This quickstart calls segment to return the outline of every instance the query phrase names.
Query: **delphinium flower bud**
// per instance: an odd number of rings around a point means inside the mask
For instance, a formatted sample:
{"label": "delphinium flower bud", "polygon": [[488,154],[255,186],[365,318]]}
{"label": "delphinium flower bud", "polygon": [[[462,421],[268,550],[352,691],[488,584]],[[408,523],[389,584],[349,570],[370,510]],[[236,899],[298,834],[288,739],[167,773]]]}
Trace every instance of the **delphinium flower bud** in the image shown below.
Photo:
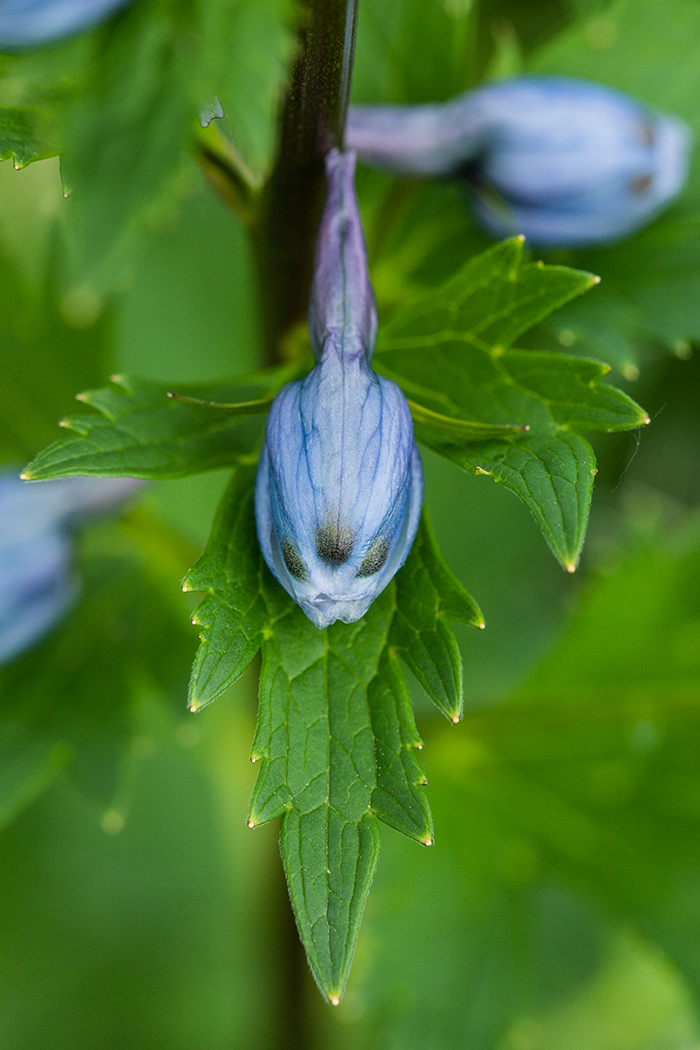
{"label": "delphinium flower bud", "polygon": [[540,76],[497,82],[461,95],[445,103],[416,106],[351,106],[345,140],[367,164],[410,175],[462,177],[469,184],[478,220],[497,237],[520,233],[540,246],[568,246],[596,244],[620,239],[652,220],[680,191],[686,178],[691,137],[688,127],[678,118],[654,112],[628,96],[603,85],[561,77]]}
{"label": "delphinium flower bud", "polygon": [[72,529],[87,518],[115,511],[144,483],[133,479],[111,479],[80,477],[33,483],[22,482],[13,472],[0,475],[0,664],[6,663],[33,646],[59,621],[75,599],[79,584],[72,565]]}
{"label": "delphinium flower bud", "polygon": [[124,6],[130,0],[0,0],[0,49],[11,49],[35,46],[49,43],[90,28]]}
{"label": "delphinium flower bud", "polygon": [[377,328],[375,300],[368,273],[365,243],[354,188],[355,155],[334,150],[326,158],[327,196],[316,248],[315,267],[308,326],[316,364],[304,380],[288,384],[275,399],[268,418],[265,444],[258,471],[255,506],[259,542],[269,569],[317,627],[323,628],[338,620],[353,622],[360,618],[405,561],[418,528],[423,490],[422,469],[407,401],[397,385],[373,373],[370,364]]}

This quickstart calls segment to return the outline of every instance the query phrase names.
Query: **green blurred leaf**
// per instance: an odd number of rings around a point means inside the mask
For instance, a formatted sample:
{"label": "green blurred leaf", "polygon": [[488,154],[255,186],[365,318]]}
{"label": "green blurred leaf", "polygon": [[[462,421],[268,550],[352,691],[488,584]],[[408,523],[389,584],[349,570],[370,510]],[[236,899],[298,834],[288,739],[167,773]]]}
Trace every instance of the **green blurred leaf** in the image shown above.
{"label": "green blurred leaf", "polygon": [[67,617],[38,647],[0,669],[0,817],[5,823],[49,784],[60,770],[67,766],[81,788],[105,806],[112,800],[118,785],[133,730],[133,699],[138,690],[154,683],[174,694],[184,691],[190,642],[176,609],[161,601],[158,586],[133,557],[92,557],[85,563],[83,593]]}
{"label": "green blurred leaf", "polygon": [[[182,397],[168,397],[172,389],[165,384],[138,380],[123,376],[113,377],[113,387],[79,394],[79,400],[98,410],[102,415],[70,417],[60,425],[80,435],[56,442],[38,455],[26,469],[25,476],[32,480],[79,475],[177,478],[257,459],[256,449],[261,431],[261,421],[236,407],[214,408],[206,401],[248,402],[262,398],[277,390],[289,376],[286,369],[250,377],[230,386],[182,387],[177,391]],[[267,406],[265,402],[257,411],[262,413]]]}
{"label": "green blurred leaf", "polygon": [[224,111],[224,118],[217,120],[240,152],[256,180],[262,181],[271,164],[279,100],[284,84],[293,44],[289,23],[291,5],[288,0],[215,0],[202,7],[201,45],[204,52],[203,64],[208,94],[218,97]]}
{"label": "green blurred leaf", "polygon": [[35,161],[55,155],[58,150],[47,145],[43,140],[40,130],[41,122],[39,114],[35,111],[17,107],[11,108],[0,108],[0,160],[11,160],[15,168],[22,168]]}
{"label": "green blurred leaf", "polygon": [[80,302],[60,295],[57,283],[58,259],[53,255],[49,270],[36,287],[29,283],[19,269],[0,251],[0,282],[4,291],[0,300],[0,386],[3,398],[0,438],[0,460],[21,462],[55,435],[55,420],[73,402],[75,391],[87,382],[95,382],[110,368],[111,360],[112,314],[93,301]]}
{"label": "green blurred leaf", "polygon": [[531,510],[554,554],[570,572],[576,567],[585,534],[595,466],[592,448],[574,430],[625,430],[649,422],[646,414],[625,393],[599,383],[610,367],[599,363],[565,356],[508,349],[517,337],[562,303],[588,289],[596,280],[587,273],[529,263],[522,266],[522,240],[517,238],[497,246],[471,260],[455,277],[417,304],[403,308],[379,331],[376,360],[378,369],[401,384],[407,394],[450,417],[482,421],[486,423],[528,426],[528,433],[518,438],[475,444],[448,429],[417,420],[417,439],[472,473],[488,474],[516,493]]}
{"label": "green blurred leaf", "polygon": [[194,28],[187,20],[187,9],[173,0],[144,0],[131,6],[90,37],[90,56],[81,85],[64,113],[65,139],[61,155],[63,179],[70,193],[66,212],[70,239],[76,255],[76,283],[99,286],[110,283],[123,263],[122,252],[130,235],[140,228],[168,192],[173,193],[174,183],[196,114],[192,75],[196,59]]}

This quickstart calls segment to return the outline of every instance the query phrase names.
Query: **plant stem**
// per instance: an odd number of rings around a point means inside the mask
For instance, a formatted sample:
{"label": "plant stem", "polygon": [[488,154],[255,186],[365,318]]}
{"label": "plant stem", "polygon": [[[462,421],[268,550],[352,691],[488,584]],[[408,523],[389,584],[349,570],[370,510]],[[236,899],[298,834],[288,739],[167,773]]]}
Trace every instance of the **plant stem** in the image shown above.
{"label": "plant stem", "polygon": [[275,165],[264,193],[260,218],[254,235],[258,259],[266,353],[269,364],[284,357],[284,340],[306,317],[312,276],[315,239],[322,211],[325,189],[323,158],[332,147],[342,147],[353,63],[358,0],[303,0],[298,48],[281,114],[279,148]]}

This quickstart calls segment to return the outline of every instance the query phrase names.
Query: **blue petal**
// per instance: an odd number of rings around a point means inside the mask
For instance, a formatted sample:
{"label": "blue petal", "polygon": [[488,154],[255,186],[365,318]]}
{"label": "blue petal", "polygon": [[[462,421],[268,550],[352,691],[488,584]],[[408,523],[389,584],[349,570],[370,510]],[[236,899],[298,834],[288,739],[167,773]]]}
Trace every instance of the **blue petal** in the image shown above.
{"label": "blue petal", "polygon": [[366,251],[354,189],[354,155],[332,151],[327,160],[328,193],[317,245],[315,276],[309,315],[310,334],[317,362],[305,380],[287,385],[275,399],[267,421],[266,441],[257,476],[256,516],[259,541],[266,561],[274,575],[318,627],[323,628],[338,619],[351,623],[361,617],[406,559],[417,530],[422,500],[422,471],[407,401],[397,385],[373,373],[370,364],[376,333],[376,308],[367,269]]}
{"label": "blue petal", "polygon": [[14,474],[0,475],[0,664],[8,662],[36,644],[66,613],[77,595],[78,583],[72,568],[71,526],[93,515],[114,511],[144,483],[133,479],[71,478],[57,481],[31,483],[23,482]]}
{"label": "blue petal", "polygon": [[477,217],[496,236],[520,233],[542,246],[594,244],[620,239],[647,223],[680,192],[687,178],[691,134],[680,119],[653,112],[624,94],[600,85],[560,77],[532,77],[500,82],[466,93],[444,104],[413,107],[364,107],[351,111],[347,139],[368,163],[407,173],[463,176],[473,192]]}
{"label": "blue petal", "polygon": [[0,48],[26,47],[49,43],[89,28],[101,21],[126,4],[129,0],[0,0]]}

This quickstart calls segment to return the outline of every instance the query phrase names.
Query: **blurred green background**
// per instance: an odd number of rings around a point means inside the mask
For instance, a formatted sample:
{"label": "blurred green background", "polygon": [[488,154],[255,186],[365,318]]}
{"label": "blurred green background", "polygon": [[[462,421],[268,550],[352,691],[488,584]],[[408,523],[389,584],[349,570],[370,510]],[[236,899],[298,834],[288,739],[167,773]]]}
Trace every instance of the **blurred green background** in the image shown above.
{"label": "blurred green background", "polygon": [[[256,714],[254,668],[216,704],[194,717],[185,711],[186,680],[197,639],[179,581],[202,548],[226,473],[157,484],[121,522],[93,528],[80,541],[84,599],[71,620],[0,675],[0,1049],[5,1050],[292,1050],[697,1050],[700,940],[700,369],[691,348],[700,337],[700,183],[695,172],[683,197],[652,226],[620,246],[550,257],[602,274],[602,286],[529,335],[527,344],[602,357],[654,420],[642,434],[600,437],[596,444],[600,466],[582,571],[571,579],[555,563],[526,510],[508,493],[425,452],[427,499],[444,555],[484,608],[488,630],[458,634],[465,661],[466,714],[455,728],[433,713],[414,688],[437,839],[429,851],[383,828],[383,849],[346,998],[336,1011],[322,1004],[296,945],[273,826],[248,831],[243,820],[254,775],[247,758]],[[185,154],[167,205],[148,213],[113,274],[95,280],[73,263],[58,161],[46,159],[20,171],[0,166],[0,455],[19,467],[56,435],[55,421],[73,410],[73,395],[121,370],[174,383],[218,379],[255,367],[261,354],[255,281],[246,235]],[[600,79],[700,126],[700,6],[695,0],[361,0],[354,91],[357,101],[427,101],[444,98],[481,80],[531,70]],[[460,189],[452,184],[399,184],[361,170],[359,187],[381,315],[448,273],[487,242],[472,226]],[[252,163],[264,168],[285,33],[282,4],[239,0],[243,87],[229,127]]]}

